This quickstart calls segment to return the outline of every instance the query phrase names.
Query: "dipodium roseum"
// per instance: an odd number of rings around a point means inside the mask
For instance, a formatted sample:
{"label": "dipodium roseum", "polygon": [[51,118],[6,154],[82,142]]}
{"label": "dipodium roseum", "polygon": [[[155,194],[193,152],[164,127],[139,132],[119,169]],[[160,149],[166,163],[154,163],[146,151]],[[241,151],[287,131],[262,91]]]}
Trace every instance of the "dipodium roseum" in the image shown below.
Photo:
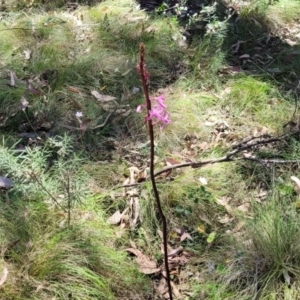
{"label": "dipodium roseum", "polygon": [[[150,99],[152,103],[152,106],[147,118],[146,116],[146,121],[151,120],[155,122],[152,124],[160,124],[161,128],[165,128],[165,126],[171,123],[170,117],[168,112],[166,111],[167,107],[164,102],[165,100],[165,96],[163,95],[159,95],[161,96],[150,98]],[[142,104],[138,106],[136,110],[138,113],[141,112],[142,108],[146,108],[146,104]]]}

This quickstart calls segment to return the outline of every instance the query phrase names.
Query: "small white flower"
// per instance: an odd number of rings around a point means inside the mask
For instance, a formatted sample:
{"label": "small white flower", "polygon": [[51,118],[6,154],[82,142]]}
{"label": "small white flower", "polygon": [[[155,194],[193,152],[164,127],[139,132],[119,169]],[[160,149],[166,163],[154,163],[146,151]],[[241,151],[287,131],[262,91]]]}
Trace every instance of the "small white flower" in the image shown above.
{"label": "small white flower", "polygon": [[81,117],[83,116],[83,113],[81,112],[76,112],[76,117],[80,118]]}

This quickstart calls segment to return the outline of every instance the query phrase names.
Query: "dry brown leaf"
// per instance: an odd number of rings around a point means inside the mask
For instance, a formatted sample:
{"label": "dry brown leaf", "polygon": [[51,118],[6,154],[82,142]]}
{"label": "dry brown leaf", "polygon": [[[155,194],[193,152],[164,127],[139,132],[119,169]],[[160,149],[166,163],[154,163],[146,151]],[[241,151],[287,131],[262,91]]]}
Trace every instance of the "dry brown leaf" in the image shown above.
{"label": "dry brown leaf", "polygon": [[171,250],[173,251],[168,251],[168,257],[172,257],[177,255],[183,251],[183,248],[184,247],[180,246],[178,248]]}
{"label": "dry brown leaf", "polygon": [[243,221],[241,221],[232,229],[232,233],[235,233],[241,230],[241,229],[245,224],[245,222]]}
{"label": "dry brown leaf", "polygon": [[179,233],[177,234],[181,235],[185,232],[185,228],[183,227],[179,228],[174,228],[174,232]]}
{"label": "dry brown leaf", "polygon": [[128,16],[127,19],[128,21],[132,21],[133,22],[142,20],[146,19],[146,16],[138,16],[132,17],[134,16]]}
{"label": "dry brown leaf", "polygon": [[167,166],[170,166],[171,168],[171,166],[180,164],[181,163],[172,158],[166,158],[166,162]]}
{"label": "dry brown leaf", "polygon": [[185,231],[181,236],[180,239],[181,242],[185,240],[186,239],[193,240],[193,239],[189,233]]}
{"label": "dry brown leaf", "polygon": [[123,185],[128,185],[130,181],[130,180],[131,179],[127,178],[123,181]]}
{"label": "dry brown leaf", "polygon": [[117,210],[112,216],[108,218],[107,223],[112,224],[110,225],[115,225],[120,223],[121,219],[121,214],[119,210]]}
{"label": "dry brown leaf", "polygon": [[133,166],[133,167],[128,168],[130,173],[129,177],[130,179],[130,184],[132,184],[136,183],[135,177],[139,175],[140,171],[138,168]]}
{"label": "dry brown leaf", "polygon": [[212,226],[212,223],[208,217],[209,216],[207,216],[203,213],[201,213],[198,215],[199,219],[200,219],[207,224],[211,226]]}
{"label": "dry brown leaf", "polygon": [[155,290],[157,294],[161,296],[167,293],[168,292],[168,288],[166,279],[163,276],[160,280],[159,284]]}
{"label": "dry brown leaf", "polygon": [[160,174],[159,178],[166,178],[170,176],[171,173],[172,175],[172,169],[171,169],[169,170],[168,170],[164,172],[161,174]]}
{"label": "dry brown leaf", "polygon": [[[239,73],[243,71],[241,67],[239,66],[229,66],[227,67],[222,67],[219,71],[219,73],[224,74],[231,74],[233,75]],[[217,95],[214,95],[218,98],[221,98]]]}
{"label": "dry brown leaf", "polygon": [[251,56],[248,54],[244,54],[238,57],[241,59],[249,59]]}
{"label": "dry brown leaf", "polygon": [[10,85],[11,87],[15,87],[15,79],[16,77],[15,72],[11,71],[10,72]]}
{"label": "dry brown leaf", "polygon": [[0,287],[4,284],[6,280],[8,275],[8,270],[6,266],[3,270],[0,280]]}
{"label": "dry brown leaf", "polygon": [[131,248],[127,248],[126,251],[131,253],[135,255],[136,257],[136,261],[139,267],[140,272],[141,272],[144,274],[152,274],[160,272],[161,270],[162,269],[158,268],[156,262],[153,261],[148,258],[150,257],[148,257],[139,250],[137,249]]}
{"label": "dry brown leaf", "polygon": [[179,273],[178,266],[177,268],[171,271],[170,270],[170,275],[179,275]]}
{"label": "dry brown leaf", "polygon": [[125,227],[129,226],[129,219],[130,221],[129,210],[130,210],[128,206],[122,213],[121,216],[121,222],[120,226],[121,228],[125,228]]}
{"label": "dry brown leaf", "polygon": [[91,92],[91,93],[98,101],[105,102],[116,100],[118,98],[108,95],[100,94],[100,93],[94,90],[92,91]]}
{"label": "dry brown leaf", "polygon": [[133,204],[134,218],[131,223],[130,226],[131,228],[135,228],[136,225],[138,221],[140,213],[139,197],[138,199],[138,197],[134,197],[133,200]]}
{"label": "dry brown leaf", "polygon": [[226,224],[231,222],[235,219],[232,217],[231,219],[227,214],[223,217],[218,218],[218,222],[222,224]]}
{"label": "dry brown leaf", "polygon": [[29,102],[27,100],[23,95],[22,98],[21,97],[19,108],[24,111],[25,111],[25,109],[29,106]]}
{"label": "dry brown leaf", "polygon": [[163,232],[162,231],[158,229],[157,232],[157,233],[163,242]]}
{"label": "dry brown leaf", "polygon": [[41,91],[40,91],[33,87],[31,83],[27,80],[27,88],[28,92],[32,94],[32,95],[39,96],[41,95]]}
{"label": "dry brown leaf", "polygon": [[145,32],[150,33],[155,32],[155,31],[157,28],[155,26],[151,25],[152,26],[148,26],[146,29],[145,27]]}
{"label": "dry brown leaf", "polygon": [[299,194],[300,192],[300,179],[299,179],[295,176],[291,176],[291,180],[293,180],[296,184],[296,190]]}
{"label": "dry brown leaf", "polygon": [[297,43],[296,41],[289,40],[291,39],[286,38],[285,41],[289,46],[293,47],[298,44]]}
{"label": "dry brown leaf", "polygon": [[[124,180],[123,185],[127,185],[130,184],[130,179],[128,178]],[[126,188],[123,188],[122,195],[124,198],[126,195]]]}
{"label": "dry brown leaf", "polygon": [[177,299],[178,299],[182,296],[181,295],[177,287],[173,281],[171,281],[172,291],[172,292]]}
{"label": "dry brown leaf", "polygon": [[202,142],[198,144],[197,143],[196,147],[201,150],[206,150],[210,148],[210,144],[206,142]]}
{"label": "dry brown leaf", "polygon": [[[167,252],[170,253],[174,250],[173,249],[168,243],[167,245]],[[165,244],[161,243],[160,248],[161,254],[164,254],[164,245]]]}
{"label": "dry brown leaf", "polygon": [[130,239],[129,242],[132,248],[137,249],[136,243],[134,241]]}
{"label": "dry brown leaf", "polygon": [[247,158],[255,158],[255,155],[254,157],[252,152],[244,151],[243,154],[244,157]]}
{"label": "dry brown leaf", "polygon": [[126,228],[127,223],[126,222],[122,222],[120,225],[121,230],[122,229]]}
{"label": "dry brown leaf", "polygon": [[234,214],[230,205],[228,204],[229,200],[228,198],[218,198],[220,199],[216,199],[216,202],[221,205],[225,207],[226,211],[231,215],[234,216]]}
{"label": "dry brown leaf", "polygon": [[[170,159],[166,159],[166,167],[170,167],[180,164],[180,163],[173,159],[169,158]],[[165,178],[169,177],[172,173],[173,169],[170,169],[160,174],[159,178]]]}
{"label": "dry brown leaf", "polygon": [[248,212],[250,207],[250,203],[246,203],[244,204],[243,204],[237,207],[237,209],[245,213],[247,213]]}
{"label": "dry brown leaf", "polygon": [[80,93],[80,90],[78,88],[71,86],[67,86],[67,89],[72,92],[75,93]]}

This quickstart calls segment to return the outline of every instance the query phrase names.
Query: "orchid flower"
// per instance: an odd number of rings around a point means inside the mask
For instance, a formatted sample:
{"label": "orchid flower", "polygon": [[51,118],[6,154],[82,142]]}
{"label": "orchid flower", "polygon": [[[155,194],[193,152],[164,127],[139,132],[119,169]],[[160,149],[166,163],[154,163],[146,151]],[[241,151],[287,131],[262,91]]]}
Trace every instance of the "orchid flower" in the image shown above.
{"label": "orchid flower", "polygon": [[[164,102],[165,100],[165,96],[163,95],[159,95],[161,96],[150,98],[150,99],[153,104],[148,116],[147,118],[146,116],[146,120],[153,120],[155,125],[156,124],[160,124],[162,129],[165,128],[166,125],[171,123],[170,116],[169,118],[169,113],[166,111],[167,107]],[[139,113],[142,111],[142,108],[146,108],[146,104],[142,104],[137,107],[136,111]]]}
{"label": "orchid flower", "polygon": [[163,229],[163,242],[164,262],[165,266],[166,278],[170,300],[173,300],[172,291],[170,272],[168,261],[168,243],[167,234],[168,236],[167,223],[166,218],[163,212],[158,190],[156,185],[154,169],[155,144],[154,143],[154,132],[153,125],[159,123],[161,124],[161,129],[171,122],[166,107],[164,94],[157,97],[151,98],[150,99],[148,86],[150,79],[149,74],[146,68],[145,59],[145,48],[142,42],[139,49],[139,62],[137,66],[137,70],[140,75],[144,94],[146,102],[146,104],[139,105],[137,108],[137,112],[141,112],[142,108],[146,107],[147,115],[144,120],[148,123],[148,131],[150,139],[150,177],[152,184],[154,194],[156,201],[159,214],[162,221]]}

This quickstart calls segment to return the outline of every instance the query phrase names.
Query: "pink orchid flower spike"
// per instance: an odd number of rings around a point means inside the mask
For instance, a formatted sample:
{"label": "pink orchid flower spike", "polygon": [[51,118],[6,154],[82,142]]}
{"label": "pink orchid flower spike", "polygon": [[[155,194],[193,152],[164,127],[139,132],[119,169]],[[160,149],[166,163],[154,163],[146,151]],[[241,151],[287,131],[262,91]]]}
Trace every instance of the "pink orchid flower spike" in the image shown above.
{"label": "pink orchid flower spike", "polygon": [[[153,120],[154,124],[159,124],[161,125],[161,129],[164,129],[167,125],[171,123],[170,116],[168,112],[167,111],[167,107],[164,102],[165,100],[165,96],[163,95],[159,95],[161,96],[150,98],[150,99],[152,103],[153,104],[148,116],[145,120]],[[146,104],[142,104],[137,107],[136,111],[139,113],[142,111],[142,108],[146,108]]]}

